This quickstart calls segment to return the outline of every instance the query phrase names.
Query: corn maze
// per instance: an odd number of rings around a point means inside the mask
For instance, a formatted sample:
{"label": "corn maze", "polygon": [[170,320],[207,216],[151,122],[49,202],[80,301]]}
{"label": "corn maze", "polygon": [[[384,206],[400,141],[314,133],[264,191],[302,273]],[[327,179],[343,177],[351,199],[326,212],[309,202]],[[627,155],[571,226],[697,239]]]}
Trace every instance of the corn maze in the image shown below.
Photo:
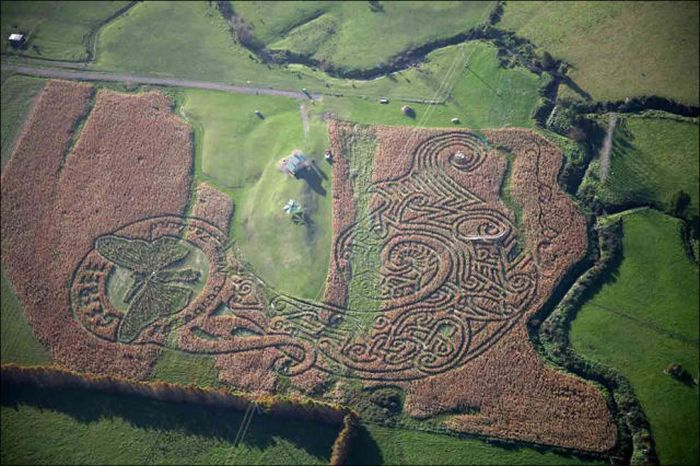
{"label": "corn maze", "polygon": [[[360,381],[364,386],[398,385],[406,394],[406,413],[419,419],[451,412],[444,425],[457,430],[603,452],[613,447],[617,437],[605,400],[593,386],[544,366],[527,338],[525,321],[538,310],[563,275],[586,251],[585,219],[555,182],[563,157],[555,146],[532,132],[517,129],[483,132],[355,126],[331,122],[330,135],[334,154],[333,224],[335,226],[325,298],[317,303],[278,293],[241,265],[228,238],[233,205],[228,197],[204,184],[197,189],[191,216],[184,215],[189,182],[185,151],[167,152],[172,143],[187,147],[187,135],[159,96],[121,97],[113,93],[101,93],[68,163],[104,168],[75,172],[84,178],[81,200],[94,193],[99,205],[65,203],[75,193],[61,193],[61,179],[53,181],[58,187],[40,203],[48,211],[35,210],[37,191],[10,190],[17,174],[27,169],[14,159],[3,176],[3,217],[39,216],[18,232],[3,218],[3,256],[31,322],[56,359],[70,368],[143,379],[161,346],[189,353],[216,355],[220,379],[239,389],[273,392],[279,376],[311,394],[331,376]],[[134,165],[117,162],[117,156],[93,163],[104,142],[93,138],[98,125],[120,118],[119,109],[131,105],[152,108],[143,111],[145,124],[129,130],[163,152],[124,152]],[[368,209],[358,209],[345,159],[352,135],[360,131],[377,138],[371,181],[363,194],[370,199]],[[67,240],[63,229],[44,229],[48,245],[57,245],[62,267],[49,277],[41,274],[56,257],[49,249],[36,249],[36,242],[18,248],[19,236],[39,230],[56,210],[71,218],[78,234]],[[171,192],[155,190],[153,182],[142,176],[128,176],[147,166]],[[359,290],[371,304],[365,308],[348,307],[348,289]],[[501,200],[505,183],[521,209],[519,217]],[[169,122],[161,137],[149,132],[153,121]],[[37,288],[54,297],[50,315]],[[120,273],[127,283],[116,292],[109,285]],[[18,145],[18,152],[31,145],[31,128]],[[120,182],[119,194],[105,194],[105,186]],[[196,267],[191,262],[196,253],[207,259]],[[107,142],[119,153],[119,137]],[[39,258],[37,267],[20,267]],[[59,84],[45,92],[63,92]],[[62,147],[52,157],[59,163]]]}
{"label": "corn maze", "polygon": [[[184,351],[226,353],[275,347],[281,356],[272,368],[294,376],[313,366],[324,371],[347,374],[348,367],[352,377],[375,380],[408,380],[441,373],[476,357],[505,334],[534,300],[540,275],[531,255],[517,254],[514,227],[504,207],[488,202],[466,189],[458,176],[473,173],[487,158],[485,145],[471,134],[455,132],[428,138],[417,147],[411,169],[403,176],[372,184],[373,206],[368,217],[357,221],[366,224],[361,237],[356,223],[339,234],[333,249],[338,272],[347,283],[356,276],[366,294],[377,302],[377,309],[345,309],[257,290],[255,278],[225,273],[230,266],[224,250],[226,234],[199,219],[167,218],[147,219],[96,240],[94,250],[85,258],[74,279],[70,298],[80,322],[96,335],[120,342],[165,344],[170,331],[184,327],[179,342]],[[166,268],[184,258],[188,250],[177,243],[183,237],[210,256],[210,278],[200,296],[190,303],[191,292],[181,283],[197,279],[195,270]],[[114,264],[132,269],[135,277],[130,292],[134,307],[123,315],[110,304],[106,283]],[[364,313],[376,314],[369,336],[341,329],[338,324]],[[356,257],[379,252],[380,270],[353,269]],[[220,306],[231,308],[232,316],[213,315]],[[267,302],[261,295],[272,296]]]}

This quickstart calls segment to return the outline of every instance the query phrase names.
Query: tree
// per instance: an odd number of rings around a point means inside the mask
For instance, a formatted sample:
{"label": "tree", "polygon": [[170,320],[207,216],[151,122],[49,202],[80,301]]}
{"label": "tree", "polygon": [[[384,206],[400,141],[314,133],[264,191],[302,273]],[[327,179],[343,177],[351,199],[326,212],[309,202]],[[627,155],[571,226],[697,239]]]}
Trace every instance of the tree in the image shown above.
{"label": "tree", "polygon": [[673,197],[671,203],[671,212],[676,218],[686,219],[687,209],[691,202],[689,194],[681,190],[676,193]]}
{"label": "tree", "polygon": [[550,53],[546,51],[544,51],[541,60],[542,66],[545,70],[549,70],[553,69],[556,65],[556,60],[552,57]]}

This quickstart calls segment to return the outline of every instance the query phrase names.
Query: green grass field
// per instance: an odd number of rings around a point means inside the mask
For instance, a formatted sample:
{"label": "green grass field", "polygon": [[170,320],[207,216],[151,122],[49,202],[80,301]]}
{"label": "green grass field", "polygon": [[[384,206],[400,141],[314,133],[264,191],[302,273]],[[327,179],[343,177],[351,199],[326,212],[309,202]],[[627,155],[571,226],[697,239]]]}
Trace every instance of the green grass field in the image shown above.
{"label": "green grass field", "polygon": [[598,186],[597,193],[600,200],[608,205],[637,204],[651,204],[670,211],[674,195],[679,191],[683,191],[691,196],[690,213],[695,215],[699,213],[698,187],[700,183],[700,127],[697,123],[677,121],[671,119],[631,116],[618,119],[618,126],[615,130],[611,158],[610,171],[604,184],[600,182],[598,161],[590,166],[585,183],[594,183]]}
{"label": "green grass field", "polygon": [[1,129],[0,136],[1,145],[0,154],[0,161],[2,168],[10,157],[16,141],[35,97],[43,88],[45,80],[19,75],[9,75],[3,73],[1,84],[0,103]]}
{"label": "green grass field", "polygon": [[349,460],[349,464],[399,464],[472,465],[559,465],[606,464],[601,462],[587,461],[571,456],[564,456],[549,452],[543,452],[527,447],[505,448],[474,439],[459,439],[451,436],[415,431],[374,426],[362,430],[356,439]]}
{"label": "green grass field", "polygon": [[[375,79],[365,81],[330,78],[322,72],[301,65],[277,66],[263,64],[233,40],[224,20],[216,8],[204,2],[145,2],[137,5],[102,29],[98,37],[95,68],[100,70],[241,84],[294,90],[306,87],[312,92],[338,93],[343,96],[366,97],[371,100],[348,104],[360,108],[364,105],[376,107],[363,112],[383,112],[375,104],[379,97],[399,99],[433,99],[447,96],[437,92],[446,79],[447,85],[459,81],[452,95],[454,104],[447,108],[443,125],[448,125],[451,116],[462,116],[468,126],[486,120],[491,127],[498,124],[521,125],[536,104],[536,89],[541,83],[536,76],[522,69],[507,70],[499,69],[495,48],[481,44],[444,48],[431,53],[422,65]],[[453,62],[462,63],[476,50],[468,73],[447,73]],[[400,105],[393,110],[400,115]],[[489,108],[485,115],[478,110]]]}
{"label": "green grass field", "polygon": [[26,365],[39,365],[51,363],[50,352],[40,342],[29,325],[21,309],[21,305],[3,271],[0,278],[1,289],[0,296],[0,360],[1,364],[12,363]]}
{"label": "green grass field", "polygon": [[243,18],[256,37],[272,50],[288,50],[322,60],[344,69],[370,69],[385,63],[391,58],[405,51],[436,40],[447,38],[468,30],[486,20],[495,3],[487,1],[467,2],[381,2],[381,10],[373,9],[368,2],[232,2],[236,14]]}
{"label": "green grass field", "polygon": [[98,29],[103,23],[128,5],[129,1],[62,1],[58,2],[48,1],[2,1],[0,27],[3,39],[0,49],[3,53],[14,52],[5,39],[10,33],[21,32],[27,36],[26,48],[14,53],[37,58],[70,61],[88,61],[94,45],[94,37]]}
{"label": "green grass field", "polygon": [[[364,83],[329,78],[323,73],[298,65],[286,67],[265,65],[233,39],[224,19],[214,5],[203,2],[145,2],[137,5],[102,29],[98,36],[95,68],[102,70],[128,72],[136,74],[173,77],[231,83],[298,90],[304,87],[314,90],[333,90],[357,94],[366,93],[403,92],[402,88],[394,91],[391,81],[380,79]],[[431,95],[428,89],[416,87],[413,94]]]}
{"label": "green grass field", "polygon": [[[324,97],[322,110],[333,112],[340,118],[368,124],[384,124],[408,126],[490,128],[511,126],[522,127],[531,127],[535,124],[532,115],[538,103],[538,89],[545,83],[544,79],[521,67],[509,69],[500,67],[495,46],[481,41],[473,41],[468,43],[444,48],[431,53],[419,71],[413,70],[415,78],[399,75],[393,76],[399,86],[411,85],[405,80],[418,79],[434,89],[440,89],[443,77],[454,62],[467,64],[463,69],[448,77],[448,83],[454,83],[446,105],[409,104],[415,111],[416,119],[407,117],[400,111],[405,102],[393,101],[381,106],[374,100],[351,98]],[[453,117],[459,118],[460,123],[455,125],[450,122]],[[444,97],[448,97],[447,93],[440,93]]]}
{"label": "green grass field", "polygon": [[[0,453],[2,464],[327,464],[330,458],[331,447],[339,429],[325,425],[279,417],[254,414],[248,428],[242,429],[243,412],[201,407],[195,405],[166,403],[135,397],[118,396],[98,393],[24,388],[2,391],[1,423],[2,432]],[[245,433],[239,443],[235,444],[239,429]]]}
{"label": "green grass field", "polygon": [[680,221],[650,209],[644,209],[623,215],[623,260],[612,281],[583,306],[572,325],[571,334],[572,345],[579,354],[617,369],[630,381],[650,422],[661,464],[697,464],[699,460],[698,437],[699,406],[697,387],[689,387],[665,374],[664,370],[673,362],[681,363],[697,379],[699,362],[698,350],[699,304],[698,267],[687,259],[680,242]]}
{"label": "green grass field", "polygon": [[697,2],[623,2],[619,1],[601,2],[585,1],[572,3],[533,1],[507,1],[503,16],[497,27],[513,31],[554,56],[570,63],[573,67],[568,76],[596,100],[624,100],[627,96],[658,95],[696,106],[699,102],[698,80],[700,76],[699,55],[700,33],[699,6]]}
{"label": "green grass field", "polygon": [[[329,257],[331,232],[330,195],[331,191],[329,166],[323,161],[323,151],[328,145],[326,124],[315,117],[309,117],[309,133],[304,132],[299,101],[280,97],[237,95],[206,91],[185,91],[181,111],[197,129],[197,141],[196,176],[223,190],[233,198],[235,207],[232,236],[244,259],[263,280],[280,291],[311,299],[319,297],[323,290]],[[316,161],[321,174],[316,179],[308,181],[287,176],[277,170],[277,161],[290,154],[294,149],[299,149]],[[305,208],[309,221],[302,225],[293,223],[282,208],[289,199],[294,199]],[[254,113],[257,108],[266,118],[260,119]]]}

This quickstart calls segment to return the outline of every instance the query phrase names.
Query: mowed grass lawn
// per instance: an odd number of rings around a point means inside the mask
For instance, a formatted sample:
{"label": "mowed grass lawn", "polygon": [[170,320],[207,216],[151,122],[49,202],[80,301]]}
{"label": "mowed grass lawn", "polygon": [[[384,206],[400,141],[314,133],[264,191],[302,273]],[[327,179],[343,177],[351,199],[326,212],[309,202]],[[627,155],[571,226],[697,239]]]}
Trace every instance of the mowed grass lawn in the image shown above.
{"label": "mowed grass lawn", "polygon": [[610,171],[604,184],[599,183],[599,168],[597,163],[588,171],[586,182],[593,182],[599,184],[597,192],[599,199],[608,205],[637,204],[651,204],[671,211],[674,195],[680,191],[687,193],[691,198],[689,213],[696,215],[700,212],[698,194],[700,183],[700,127],[697,122],[686,122],[663,118],[631,117],[620,117],[614,135]]}
{"label": "mowed grass lawn", "polygon": [[504,448],[475,439],[460,439],[452,436],[423,432],[374,426],[369,426],[361,431],[355,439],[348,464],[364,465],[371,464],[383,464],[466,465],[563,465],[606,464],[606,463],[580,459],[573,456],[565,456],[549,452],[542,452],[528,447]]}
{"label": "mowed grass lawn", "polygon": [[123,1],[4,1],[0,5],[0,26],[2,38],[0,50],[5,53],[13,51],[6,39],[11,33],[21,32],[27,35],[26,48],[17,52],[22,55],[53,60],[84,61],[90,57],[94,43],[94,36],[101,25],[120,10],[128,6],[130,2]]}
{"label": "mowed grass lawn", "polygon": [[[277,290],[310,299],[319,298],[323,292],[330,251],[331,225],[331,198],[330,167],[323,159],[324,150],[329,146],[326,124],[315,117],[309,117],[309,134],[304,133],[300,105],[311,107],[314,103],[280,97],[229,94],[220,92],[187,90],[180,110],[196,129],[196,176],[229,194],[235,203],[232,237],[243,258],[264,281]],[[315,161],[318,169],[316,177],[309,181],[288,176],[278,171],[277,162],[295,149],[299,149]],[[303,205],[309,220],[304,224],[294,224],[282,208],[290,198]],[[256,116],[254,110],[259,110],[264,116],[264,120]]]}
{"label": "mowed grass lawn", "polygon": [[658,95],[696,106],[699,102],[699,63],[700,23],[698,2],[658,2],[584,1],[576,2],[508,1],[505,5],[503,17],[497,26],[515,32],[554,56],[570,63],[573,67],[569,74],[573,80],[596,100],[623,100],[628,97],[647,95]]}
{"label": "mowed grass lawn", "polygon": [[680,221],[650,209],[644,209],[623,215],[623,260],[612,281],[582,307],[572,325],[571,339],[574,349],[583,356],[595,360],[619,370],[631,383],[650,422],[661,464],[699,464],[698,438],[699,405],[697,386],[689,387],[665,374],[664,370],[672,363],[680,363],[697,379],[699,363],[698,350],[699,303],[698,267],[686,257],[680,239]]}
{"label": "mowed grass lawn", "polygon": [[43,88],[45,81],[41,79],[18,75],[11,75],[3,74],[1,85],[0,100],[0,126],[1,130],[0,135],[1,145],[0,158],[2,168],[10,158],[13,149],[26,117],[31,108],[34,98]]}
{"label": "mowed grass lawn", "polygon": [[466,31],[487,20],[490,12],[495,6],[494,1],[454,2],[441,1],[425,2],[382,2],[379,9],[366,2],[278,2],[245,1],[232,3],[235,13],[243,18],[258,40],[274,50],[287,50],[331,63],[336,67],[348,70],[369,69],[379,66],[403,52],[433,41],[447,38]]}
{"label": "mowed grass lawn", "polygon": [[[85,391],[66,391],[23,387],[19,389],[3,389],[1,413],[2,438],[0,452],[2,464],[328,464],[333,443],[339,429],[326,425],[266,415],[254,414],[247,429],[243,423],[243,412],[185,404],[166,403],[140,398]],[[234,444],[240,431],[240,443]]]}

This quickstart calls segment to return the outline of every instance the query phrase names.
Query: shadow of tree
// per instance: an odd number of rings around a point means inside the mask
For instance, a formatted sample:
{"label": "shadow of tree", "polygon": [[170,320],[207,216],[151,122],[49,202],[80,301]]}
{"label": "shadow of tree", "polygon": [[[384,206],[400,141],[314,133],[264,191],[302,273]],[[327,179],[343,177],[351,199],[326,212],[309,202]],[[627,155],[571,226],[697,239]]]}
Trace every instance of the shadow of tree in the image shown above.
{"label": "shadow of tree", "polygon": [[358,428],[352,441],[352,445],[347,464],[352,465],[373,465],[384,464],[383,458],[380,450],[375,440],[365,426],[361,424]]}
{"label": "shadow of tree", "polygon": [[[121,418],[136,428],[183,432],[190,435],[208,437],[234,444],[244,420],[244,412],[228,409],[181,403],[169,403],[136,396],[116,395],[92,391],[46,389],[8,383],[2,383],[2,407],[17,408],[24,405],[66,414],[83,423],[92,423],[107,418]],[[314,456],[329,462],[332,445],[341,428],[327,425],[255,412],[245,435],[239,442],[247,446],[262,449],[276,444],[281,438]],[[290,464],[295,464],[294,458],[290,458]]]}

